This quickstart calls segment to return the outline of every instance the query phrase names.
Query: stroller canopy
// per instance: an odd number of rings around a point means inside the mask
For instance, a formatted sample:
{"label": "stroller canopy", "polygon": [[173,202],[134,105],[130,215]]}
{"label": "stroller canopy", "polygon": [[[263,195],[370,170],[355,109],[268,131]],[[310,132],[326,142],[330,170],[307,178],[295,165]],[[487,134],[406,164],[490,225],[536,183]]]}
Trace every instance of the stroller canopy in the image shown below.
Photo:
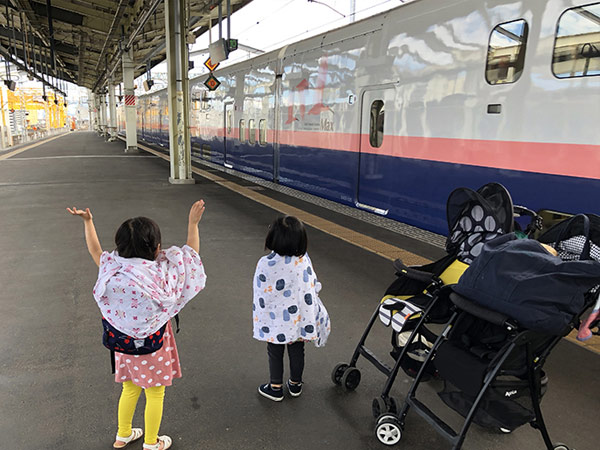
{"label": "stroller canopy", "polygon": [[499,183],[490,183],[481,187],[476,191],[464,187],[455,189],[450,195],[447,202],[447,219],[449,230],[446,246],[446,251],[468,265],[479,255],[485,243],[503,234],[512,232],[514,228],[513,205],[512,199],[507,189]]}

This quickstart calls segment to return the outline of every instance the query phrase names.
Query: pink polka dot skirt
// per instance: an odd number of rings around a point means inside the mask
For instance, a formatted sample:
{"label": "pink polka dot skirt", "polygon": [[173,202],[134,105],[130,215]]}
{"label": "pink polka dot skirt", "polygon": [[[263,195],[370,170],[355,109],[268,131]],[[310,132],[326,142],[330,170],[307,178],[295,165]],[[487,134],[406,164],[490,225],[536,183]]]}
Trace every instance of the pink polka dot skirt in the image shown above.
{"label": "pink polka dot skirt", "polygon": [[115,353],[115,360],[116,366],[115,381],[121,383],[129,380],[139,387],[146,388],[158,386],[170,386],[173,379],[181,377],[181,369],[175,340],[170,320],[166,328],[164,336],[164,340],[162,348],[153,353],[145,355],[131,355],[119,353]]}

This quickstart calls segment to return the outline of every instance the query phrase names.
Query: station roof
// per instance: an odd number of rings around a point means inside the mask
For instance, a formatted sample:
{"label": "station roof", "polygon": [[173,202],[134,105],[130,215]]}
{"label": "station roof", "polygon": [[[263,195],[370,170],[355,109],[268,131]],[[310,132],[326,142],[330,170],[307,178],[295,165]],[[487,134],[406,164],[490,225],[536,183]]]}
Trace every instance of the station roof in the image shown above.
{"label": "station roof", "polygon": [[[56,69],[50,69],[51,75],[97,91],[103,86],[111,72],[115,80],[121,80],[120,48],[131,46],[136,66],[136,77],[145,71],[147,65],[151,67],[166,59],[164,0],[39,0],[6,0],[0,7],[0,54],[11,59],[16,55],[22,61],[27,54],[29,68],[33,66],[33,54],[35,54],[38,74],[42,60],[39,52],[44,52],[49,62],[52,46],[55,54]],[[188,0],[189,29],[196,37],[208,30],[209,20],[215,27],[219,0]],[[253,0],[230,0],[232,13]],[[222,0],[222,15],[226,17],[226,1]]]}

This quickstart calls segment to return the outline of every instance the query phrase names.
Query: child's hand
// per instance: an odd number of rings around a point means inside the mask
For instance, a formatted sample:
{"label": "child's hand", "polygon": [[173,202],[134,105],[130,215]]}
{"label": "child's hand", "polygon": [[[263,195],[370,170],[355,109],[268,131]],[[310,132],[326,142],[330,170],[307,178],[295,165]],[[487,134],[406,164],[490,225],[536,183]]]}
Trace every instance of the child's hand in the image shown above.
{"label": "child's hand", "polygon": [[200,221],[204,212],[205,208],[205,204],[203,200],[199,200],[193,204],[190,210],[189,217],[189,223],[197,225]]}
{"label": "child's hand", "polygon": [[84,221],[91,220],[93,219],[92,213],[90,212],[89,208],[86,208],[85,211],[81,210],[79,210],[75,207],[71,208],[73,209],[66,207],[67,211],[73,215],[76,215],[81,217]]}

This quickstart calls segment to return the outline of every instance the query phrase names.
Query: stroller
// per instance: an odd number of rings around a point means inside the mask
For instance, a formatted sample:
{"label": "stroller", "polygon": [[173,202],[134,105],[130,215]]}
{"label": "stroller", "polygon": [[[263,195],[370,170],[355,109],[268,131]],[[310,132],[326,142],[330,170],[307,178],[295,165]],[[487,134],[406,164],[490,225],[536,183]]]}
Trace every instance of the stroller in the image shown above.
{"label": "stroller", "polygon": [[[489,183],[474,191],[468,188],[458,188],[451,193],[447,202],[447,215],[449,230],[446,246],[447,256],[437,261],[424,266],[406,267],[399,259],[394,262],[397,278],[388,289],[373,313],[349,363],[340,363],[333,368],[332,382],[351,392],[360,385],[361,373],[356,366],[359,357],[363,356],[388,378],[380,396],[373,400],[372,413],[376,419],[386,413],[396,414],[398,410],[396,400],[389,395],[400,368],[414,378],[437,337],[424,324],[445,324],[450,316],[449,303],[432,301],[443,286],[456,283],[468,266],[479,253],[485,243],[503,234],[514,231],[516,215],[532,217],[523,233],[530,234],[540,226],[538,216],[532,211],[524,207],[514,206],[510,195],[504,186],[496,183]],[[364,343],[377,320],[392,328],[392,348],[391,355],[395,361],[391,367],[374,354]],[[422,376],[426,378],[437,375],[435,369],[431,368]]]}
{"label": "stroller", "polygon": [[[552,444],[541,413],[540,402],[547,386],[547,378],[543,371],[544,362],[558,342],[579,324],[581,315],[595,302],[600,290],[600,217],[579,215],[556,225],[540,236],[538,241],[553,245],[561,259],[552,256],[534,240],[517,240],[513,233],[487,243],[481,256],[470,266],[457,285],[444,287],[438,291],[435,303],[451,304],[451,317],[422,364],[399,413],[386,412],[379,417],[375,432],[381,442],[391,446],[400,441],[408,412],[412,408],[452,444],[452,450],[460,450],[471,422],[509,432],[527,423],[540,430],[547,450],[570,450],[565,444]],[[416,397],[416,391],[432,365],[444,381],[444,389],[438,393],[444,403],[465,418],[462,428],[456,432]]]}

